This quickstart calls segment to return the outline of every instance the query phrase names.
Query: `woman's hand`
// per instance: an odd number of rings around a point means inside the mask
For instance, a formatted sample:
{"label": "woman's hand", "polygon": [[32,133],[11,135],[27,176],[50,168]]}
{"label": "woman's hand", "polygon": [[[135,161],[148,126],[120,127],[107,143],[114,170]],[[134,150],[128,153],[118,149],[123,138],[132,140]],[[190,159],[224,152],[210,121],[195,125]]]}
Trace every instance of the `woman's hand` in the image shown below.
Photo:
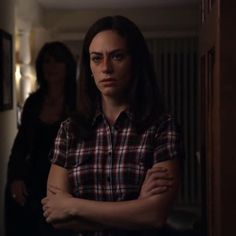
{"label": "woman's hand", "polygon": [[73,199],[72,195],[69,194],[64,192],[56,192],[55,194],[51,194],[43,199],[42,200],[41,202],[43,206],[43,210],[44,212],[43,214],[46,219],[47,223],[58,223],[69,220],[72,218],[71,211],[71,209],[73,209]]}
{"label": "woman's hand", "polygon": [[16,180],[12,182],[10,186],[10,190],[12,198],[16,201],[19,205],[24,206],[26,202],[26,198],[28,194],[26,186],[23,180]]}
{"label": "woman's hand", "polygon": [[163,193],[164,192],[168,191],[169,187],[170,189],[173,183],[173,177],[169,174],[167,169],[159,166],[155,166],[155,165],[150,169],[148,170],[140,192],[139,199],[147,198],[154,195]]}

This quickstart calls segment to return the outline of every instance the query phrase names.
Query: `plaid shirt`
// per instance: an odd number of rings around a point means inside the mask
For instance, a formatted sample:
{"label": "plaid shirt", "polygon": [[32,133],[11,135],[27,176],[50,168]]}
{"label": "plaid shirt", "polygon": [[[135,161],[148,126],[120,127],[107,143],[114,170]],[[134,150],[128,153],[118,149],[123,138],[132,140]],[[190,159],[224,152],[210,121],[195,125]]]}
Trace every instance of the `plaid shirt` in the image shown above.
{"label": "plaid shirt", "polygon": [[[89,140],[78,142],[75,138],[71,129],[70,120],[63,122],[56,139],[52,159],[53,163],[68,169],[69,177],[69,181],[72,187],[72,194],[79,198],[101,201],[121,201],[135,199],[137,198],[147,171],[150,168],[156,163],[177,158],[182,154],[180,136],[173,118],[169,114],[164,114],[157,123],[141,133],[137,133],[132,121],[132,114],[127,111],[123,111],[119,116],[114,125],[110,127],[102,112],[95,116],[93,124],[94,133]],[[89,233],[80,235],[126,235],[126,233],[116,234],[108,233]],[[132,235],[130,231],[127,235]]]}

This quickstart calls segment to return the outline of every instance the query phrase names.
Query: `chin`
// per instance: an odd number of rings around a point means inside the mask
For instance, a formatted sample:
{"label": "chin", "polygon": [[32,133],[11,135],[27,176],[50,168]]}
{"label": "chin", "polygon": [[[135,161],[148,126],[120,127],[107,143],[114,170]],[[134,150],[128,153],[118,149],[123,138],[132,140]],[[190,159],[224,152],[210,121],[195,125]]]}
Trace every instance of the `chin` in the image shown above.
{"label": "chin", "polygon": [[105,92],[103,92],[102,95],[104,97],[115,99],[117,99],[121,97],[122,96],[120,92],[116,91],[108,91],[110,92],[107,91]]}

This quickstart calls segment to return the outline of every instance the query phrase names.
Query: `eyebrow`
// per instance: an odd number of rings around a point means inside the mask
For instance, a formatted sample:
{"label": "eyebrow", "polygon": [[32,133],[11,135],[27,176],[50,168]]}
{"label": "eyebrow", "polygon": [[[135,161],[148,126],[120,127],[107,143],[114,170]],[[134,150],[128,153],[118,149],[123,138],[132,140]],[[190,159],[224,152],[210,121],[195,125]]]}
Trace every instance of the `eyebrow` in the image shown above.
{"label": "eyebrow", "polygon": [[[108,53],[108,54],[112,54],[118,52],[124,52],[127,50],[125,49],[117,49],[113,50],[109,52]],[[101,55],[104,53],[100,52],[93,51],[89,53],[91,54],[90,55],[94,54],[97,55]]]}

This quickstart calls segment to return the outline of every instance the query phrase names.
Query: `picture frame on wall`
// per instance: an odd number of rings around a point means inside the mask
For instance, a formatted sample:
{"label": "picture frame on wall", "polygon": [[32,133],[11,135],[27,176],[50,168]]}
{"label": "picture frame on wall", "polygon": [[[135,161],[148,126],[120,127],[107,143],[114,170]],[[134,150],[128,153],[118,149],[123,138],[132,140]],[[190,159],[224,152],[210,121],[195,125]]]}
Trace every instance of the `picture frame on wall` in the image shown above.
{"label": "picture frame on wall", "polygon": [[12,69],[13,71],[12,54],[12,35],[9,33],[5,31],[0,29],[0,111],[2,111],[9,110],[13,108],[13,76]]}

